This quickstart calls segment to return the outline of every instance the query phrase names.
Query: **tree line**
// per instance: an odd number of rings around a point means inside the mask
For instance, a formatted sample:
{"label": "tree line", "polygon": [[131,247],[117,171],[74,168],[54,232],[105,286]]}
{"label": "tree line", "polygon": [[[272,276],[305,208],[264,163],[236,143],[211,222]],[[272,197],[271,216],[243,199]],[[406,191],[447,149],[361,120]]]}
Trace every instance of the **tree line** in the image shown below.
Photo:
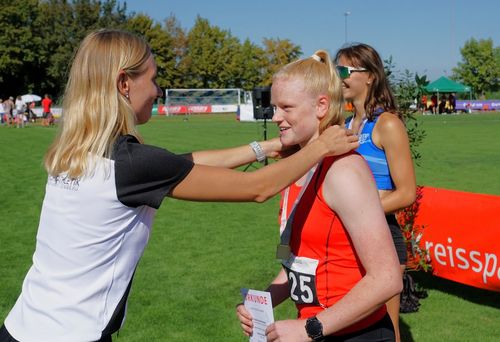
{"label": "tree line", "polygon": [[49,93],[56,97],[62,94],[66,82],[69,64],[76,48],[88,32],[101,28],[115,28],[134,32],[144,37],[151,47],[158,65],[158,83],[161,88],[240,88],[247,89],[270,84],[272,75],[280,66],[298,58],[302,53],[301,48],[287,39],[264,38],[262,47],[248,40],[242,42],[228,31],[212,25],[207,20],[199,16],[190,31],[183,29],[173,13],[160,24],[144,14],[127,13],[126,3],[121,4],[114,0],[44,0],[20,0],[14,1],[0,0],[0,97],[34,92],[38,94]]}
{"label": "tree line", "polygon": [[452,78],[472,87],[473,92],[475,96],[483,99],[487,97],[495,99],[499,99],[500,71],[500,46],[494,46],[494,41],[491,39],[478,39],[470,38],[461,49],[462,60],[452,71]]}
{"label": "tree line", "polygon": [[[62,95],[67,77],[68,67],[75,49],[88,32],[101,28],[115,28],[127,30],[143,36],[150,45],[155,55],[158,66],[158,83],[161,88],[241,88],[249,90],[259,86],[270,85],[272,76],[277,69],[302,55],[301,47],[287,39],[264,38],[260,45],[248,40],[241,41],[229,31],[210,24],[208,20],[198,16],[192,28],[188,30],[183,29],[173,13],[163,21],[158,22],[144,14],[128,13],[126,2],[121,4],[114,0],[0,0],[0,97],[28,93],[49,93],[56,97]],[[470,39],[461,50],[463,61],[454,69],[452,78],[472,86],[477,96],[498,91],[498,81],[500,77],[500,48],[494,46],[492,39],[480,40]]]}

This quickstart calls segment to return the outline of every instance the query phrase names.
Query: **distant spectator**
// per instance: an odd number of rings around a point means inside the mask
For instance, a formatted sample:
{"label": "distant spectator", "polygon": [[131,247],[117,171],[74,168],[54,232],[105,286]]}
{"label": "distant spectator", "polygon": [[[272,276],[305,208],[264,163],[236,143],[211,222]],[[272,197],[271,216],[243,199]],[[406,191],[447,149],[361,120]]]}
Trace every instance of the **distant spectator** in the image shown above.
{"label": "distant spectator", "polygon": [[446,103],[447,99],[445,94],[443,94],[440,99],[439,105],[438,106],[438,110],[439,114],[441,114],[445,113],[446,105]]}
{"label": "distant spectator", "polygon": [[449,94],[448,98],[450,109],[452,113],[456,113],[456,98],[454,93],[450,93],[450,96]]}
{"label": "distant spectator", "polygon": [[26,105],[25,104],[22,100],[21,96],[17,96],[15,103],[15,113],[16,127],[19,128],[19,127],[24,128],[25,125],[24,120],[24,114],[26,109]]}
{"label": "distant spectator", "polygon": [[12,124],[12,120],[13,116],[12,117],[14,106],[13,97],[9,97],[8,99],[3,102],[4,112],[5,112],[4,117],[4,121],[6,124],[10,126]]}
{"label": "distant spectator", "polygon": [[46,126],[53,124],[54,121],[53,116],[51,112],[51,107],[53,102],[49,95],[45,93],[44,99],[41,101],[43,110],[43,118],[42,123],[45,127]]}
{"label": "distant spectator", "polygon": [[3,104],[3,100],[1,98],[0,101],[0,119],[3,126],[4,122],[4,116],[5,112]]}
{"label": "distant spectator", "polygon": [[436,114],[436,110],[438,105],[438,98],[436,94],[434,93],[431,97],[432,106],[431,111],[434,114]]}
{"label": "distant spectator", "polygon": [[428,103],[427,95],[424,94],[422,97],[421,102],[421,108],[422,112],[428,111],[427,110],[427,101]]}
{"label": "distant spectator", "polygon": [[26,109],[27,121],[31,122],[35,122],[36,120],[36,114],[34,113],[34,109],[36,105],[34,101],[33,101],[28,104],[30,105],[26,105]]}

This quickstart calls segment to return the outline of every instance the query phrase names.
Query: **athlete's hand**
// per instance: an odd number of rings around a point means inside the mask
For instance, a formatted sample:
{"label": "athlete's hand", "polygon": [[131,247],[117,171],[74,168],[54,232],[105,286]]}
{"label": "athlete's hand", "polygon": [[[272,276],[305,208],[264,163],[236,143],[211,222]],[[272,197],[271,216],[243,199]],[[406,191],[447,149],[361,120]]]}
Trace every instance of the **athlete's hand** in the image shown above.
{"label": "athlete's hand", "polygon": [[285,320],[281,321],[277,321],[267,327],[266,332],[267,341],[275,341],[298,342],[311,341],[305,329],[306,320]]}
{"label": "athlete's hand", "polygon": [[237,305],[236,309],[236,313],[238,318],[240,322],[240,324],[244,334],[247,336],[251,336],[253,332],[253,323],[251,314],[248,311],[242,303],[241,303]]}
{"label": "athlete's hand", "polygon": [[335,125],[326,129],[317,139],[323,142],[329,151],[328,155],[341,155],[359,147],[358,137],[354,135],[352,131],[337,125]]}

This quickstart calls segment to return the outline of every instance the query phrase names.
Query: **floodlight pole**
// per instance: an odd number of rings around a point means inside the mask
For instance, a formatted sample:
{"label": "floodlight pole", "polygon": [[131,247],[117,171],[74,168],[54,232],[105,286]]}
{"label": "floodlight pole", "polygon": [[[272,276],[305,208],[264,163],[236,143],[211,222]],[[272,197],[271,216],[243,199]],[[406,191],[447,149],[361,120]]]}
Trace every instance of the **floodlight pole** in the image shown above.
{"label": "floodlight pole", "polygon": [[351,13],[350,11],[346,11],[345,13],[344,11],[345,21],[345,43],[347,43],[347,18]]}
{"label": "floodlight pole", "polygon": [[[268,116],[264,115],[263,130],[264,141],[267,141],[267,117]],[[266,157],[264,161],[264,165],[268,166],[268,158]]]}

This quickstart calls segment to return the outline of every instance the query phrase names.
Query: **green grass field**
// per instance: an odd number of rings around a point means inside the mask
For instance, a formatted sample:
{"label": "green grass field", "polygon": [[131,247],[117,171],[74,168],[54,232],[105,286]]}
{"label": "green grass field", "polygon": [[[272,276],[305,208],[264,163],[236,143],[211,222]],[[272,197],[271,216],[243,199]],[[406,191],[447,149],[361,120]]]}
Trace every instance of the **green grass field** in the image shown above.
{"label": "green grass field", "polygon": [[[274,257],[275,246],[278,240],[278,199],[274,198],[264,204],[206,203],[184,202],[167,198],[158,212],[149,245],[137,270],[128,308],[127,322],[119,334],[119,341],[246,341],[239,328],[233,307],[241,300],[240,287],[264,289],[280,268]],[[0,189],[0,272],[0,317],[2,321],[16,300],[25,274],[31,263],[46,176],[42,166],[43,155],[57,129],[33,126],[25,129],[0,127],[0,167],[3,183]],[[418,184],[468,191],[500,195],[500,141],[498,137],[500,126],[500,114],[476,114],[472,115],[419,116],[418,119],[428,134],[419,150],[423,156],[417,171]],[[420,312],[402,315],[401,325],[403,341],[500,341],[500,294],[476,289],[419,273],[413,275],[428,291],[429,297],[421,301]],[[199,149],[209,149],[248,143],[262,138],[262,123],[238,123],[232,115],[192,116],[186,121],[181,117],[156,117],[140,129],[147,143],[162,146],[179,153]],[[277,319],[295,317],[294,307],[288,301],[274,312]],[[276,136],[276,130],[273,124],[268,123],[268,137]]]}
{"label": "green grass field", "polygon": [[500,195],[500,175],[499,171],[500,163],[500,114],[479,114],[463,115],[445,115],[423,116],[419,117],[422,127],[426,131],[427,136],[419,150],[422,154],[422,164],[417,169],[417,183],[426,185],[465,191]]}

